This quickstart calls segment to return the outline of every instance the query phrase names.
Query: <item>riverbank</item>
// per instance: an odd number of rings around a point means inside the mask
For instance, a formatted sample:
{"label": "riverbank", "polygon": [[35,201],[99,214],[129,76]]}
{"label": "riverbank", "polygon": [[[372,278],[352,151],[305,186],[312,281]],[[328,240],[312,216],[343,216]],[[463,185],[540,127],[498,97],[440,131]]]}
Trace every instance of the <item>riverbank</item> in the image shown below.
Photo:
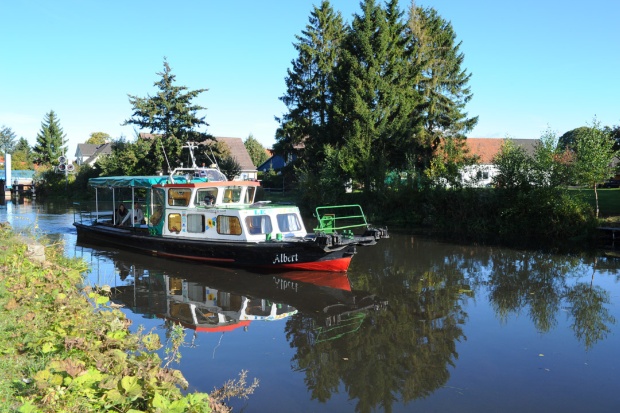
{"label": "riverbank", "polygon": [[[158,335],[141,331],[132,335],[127,328],[131,322],[108,299],[109,288],[79,288],[83,282],[82,274],[87,268],[83,261],[64,257],[61,245],[41,245],[47,242],[28,242],[14,234],[8,224],[0,224],[0,350],[0,411],[43,412],[74,412],[112,410],[119,411],[188,411],[197,412],[228,411],[217,394],[193,393],[184,395],[182,390],[188,386],[182,374],[169,366],[180,359],[179,348],[184,340],[183,329],[179,327],[166,350],[167,356],[163,361],[156,351],[163,348]],[[255,386],[244,387],[243,372],[238,382],[228,383],[219,394],[247,397]],[[41,257],[42,247],[45,255]]]}

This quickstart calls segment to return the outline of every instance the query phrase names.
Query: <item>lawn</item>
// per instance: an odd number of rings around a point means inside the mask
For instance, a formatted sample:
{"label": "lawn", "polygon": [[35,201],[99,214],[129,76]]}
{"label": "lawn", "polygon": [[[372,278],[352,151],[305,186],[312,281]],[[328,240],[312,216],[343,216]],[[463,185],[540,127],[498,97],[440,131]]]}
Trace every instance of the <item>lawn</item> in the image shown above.
{"label": "lawn", "polygon": [[[601,188],[597,189],[599,201],[599,211],[601,217],[605,217],[620,216],[620,189],[606,189]],[[595,195],[593,189],[574,189],[570,192],[576,194],[595,207]]]}

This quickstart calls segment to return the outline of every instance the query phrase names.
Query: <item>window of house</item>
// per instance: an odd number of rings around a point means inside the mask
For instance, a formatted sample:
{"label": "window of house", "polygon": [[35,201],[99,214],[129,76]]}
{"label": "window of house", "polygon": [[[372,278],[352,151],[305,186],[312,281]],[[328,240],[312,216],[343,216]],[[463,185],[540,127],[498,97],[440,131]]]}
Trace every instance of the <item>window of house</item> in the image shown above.
{"label": "window of house", "polygon": [[217,230],[218,234],[229,235],[241,235],[242,232],[240,222],[238,218],[239,217],[220,215],[217,218]]}

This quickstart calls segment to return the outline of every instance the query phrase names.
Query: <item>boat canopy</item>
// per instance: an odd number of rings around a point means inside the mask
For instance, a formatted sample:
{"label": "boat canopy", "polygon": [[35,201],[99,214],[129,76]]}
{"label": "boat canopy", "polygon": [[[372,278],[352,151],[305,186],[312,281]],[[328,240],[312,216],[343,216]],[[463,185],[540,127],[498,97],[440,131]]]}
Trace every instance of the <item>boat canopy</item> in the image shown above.
{"label": "boat canopy", "polygon": [[127,188],[127,187],[140,188],[150,188],[154,185],[161,184],[165,184],[169,182],[169,176],[124,176],[104,177],[90,178],[89,181],[90,186],[98,188],[118,188],[122,187]]}
{"label": "boat canopy", "polygon": [[90,178],[89,183],[90,187],[101,188],[150,188],[155,185],[162,185],[168,183],[182,184],[193,182],[205,182],[226,181],[226,176],[217,169],[209,168],[190,169],[186,168],[177,168],[172,175],[142,176],[119,176]]}

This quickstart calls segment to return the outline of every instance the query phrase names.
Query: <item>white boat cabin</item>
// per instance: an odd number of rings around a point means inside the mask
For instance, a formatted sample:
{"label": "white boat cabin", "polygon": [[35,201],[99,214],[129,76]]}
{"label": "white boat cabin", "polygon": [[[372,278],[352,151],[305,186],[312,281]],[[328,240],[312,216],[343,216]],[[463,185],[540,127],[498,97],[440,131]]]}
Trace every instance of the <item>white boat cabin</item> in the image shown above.
{"label": "white boat cabin", "polygon": [[156,185],[152,187],[150,201],[147,207],[148,220],[147,224],[152,234],[187,238],[248,241],[279,240],[289,238],[302,238],[307,235],[298,207],[291,205],[271,205],[267,202],[254,203],[258,182],[225,181],[223,182],[204,182]]}

